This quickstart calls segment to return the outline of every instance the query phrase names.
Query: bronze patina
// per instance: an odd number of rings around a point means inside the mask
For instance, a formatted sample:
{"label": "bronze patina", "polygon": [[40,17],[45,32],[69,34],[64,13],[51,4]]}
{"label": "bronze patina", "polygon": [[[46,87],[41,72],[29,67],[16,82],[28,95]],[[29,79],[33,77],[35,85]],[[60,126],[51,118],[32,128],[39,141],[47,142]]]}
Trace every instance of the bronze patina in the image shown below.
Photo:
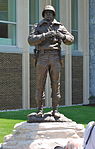
{"label": "bronze patina", "polygon": [[52,107],[53,109],[52,114],[53,116],[57,116],[57,108],[59,103],[60,95],[60,71],[61,67],[60,58],[61,44],[62,42],[67,45],[71,45],[73,43],[74,39],[73,35],[59,22],[55,19],[56,13],[54,7],[50,5],[48,5],[43,9],[42,14],[43,18],[39,23],[35,25],[28,38],[28,41],[31,46],[35,46],[35,48],[37,51],[36,71],[36,93],[35,97],[37,104],[38,110],[37,114],[42,117],[43,113],[43,103],[45,86],[47,75],[48,71],[49,73],[51,82],[52,94],[51,92],[52,102]]}

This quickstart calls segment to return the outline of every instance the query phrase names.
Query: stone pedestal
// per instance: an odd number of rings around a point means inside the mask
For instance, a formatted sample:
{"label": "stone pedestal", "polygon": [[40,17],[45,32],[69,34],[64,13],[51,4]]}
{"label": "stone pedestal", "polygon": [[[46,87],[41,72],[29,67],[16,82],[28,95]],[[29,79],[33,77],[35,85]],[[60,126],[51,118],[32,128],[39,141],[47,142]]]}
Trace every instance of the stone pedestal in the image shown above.
{"label": "stone pedestal", "polygon": [[71,120],[66,118],[66,121],[64,122],[50,122],[36,123],[32,123],[22,122],[14,126],[13,134],[12,134],[5,136],[5,140],[3,144],[3,149],[54,149],[55,146],[59,145],[64,146],[67,142],[69,140],[72,138],[76,140],[79,140],[82,144],[84,128],[83,125],[79,124],[76,123]]}

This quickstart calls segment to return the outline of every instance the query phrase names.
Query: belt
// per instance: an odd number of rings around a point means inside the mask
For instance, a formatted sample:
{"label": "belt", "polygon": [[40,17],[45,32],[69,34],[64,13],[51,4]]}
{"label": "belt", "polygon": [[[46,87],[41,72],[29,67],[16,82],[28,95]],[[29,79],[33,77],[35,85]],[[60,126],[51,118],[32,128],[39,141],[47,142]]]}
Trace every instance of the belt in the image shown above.
{"label": "belt", "polygon": [[47,49],[43,50],[39,50],[39,53],[43,53],[54,52],[59,52],[61,50],[57,49]]}

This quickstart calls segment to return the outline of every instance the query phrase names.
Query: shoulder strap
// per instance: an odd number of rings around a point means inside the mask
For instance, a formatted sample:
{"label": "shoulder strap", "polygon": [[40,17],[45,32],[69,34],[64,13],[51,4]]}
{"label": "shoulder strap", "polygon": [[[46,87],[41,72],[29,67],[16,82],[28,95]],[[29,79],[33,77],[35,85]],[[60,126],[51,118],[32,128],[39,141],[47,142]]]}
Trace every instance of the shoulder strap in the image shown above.
{"label": "shoulder strap", "polygon": [[93,129],[95,125],[95,122],[94,122],[91,128],[90,132],[86,141],[84,149],[85,149],[86,146],[88,142],[91,135]]}

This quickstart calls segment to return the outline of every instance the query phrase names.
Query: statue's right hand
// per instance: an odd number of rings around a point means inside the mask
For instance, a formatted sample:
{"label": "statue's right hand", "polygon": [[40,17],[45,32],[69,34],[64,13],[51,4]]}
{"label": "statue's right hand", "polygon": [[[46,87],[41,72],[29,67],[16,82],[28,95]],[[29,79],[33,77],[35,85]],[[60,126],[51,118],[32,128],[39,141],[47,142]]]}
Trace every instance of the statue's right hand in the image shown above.
{"label": "statue's right hand", "polygon": [[55,37],[56,36],[56,32],[53,30],[54,31],[50,31],[46,33],[45,32],[45,36],[46,38]]}

